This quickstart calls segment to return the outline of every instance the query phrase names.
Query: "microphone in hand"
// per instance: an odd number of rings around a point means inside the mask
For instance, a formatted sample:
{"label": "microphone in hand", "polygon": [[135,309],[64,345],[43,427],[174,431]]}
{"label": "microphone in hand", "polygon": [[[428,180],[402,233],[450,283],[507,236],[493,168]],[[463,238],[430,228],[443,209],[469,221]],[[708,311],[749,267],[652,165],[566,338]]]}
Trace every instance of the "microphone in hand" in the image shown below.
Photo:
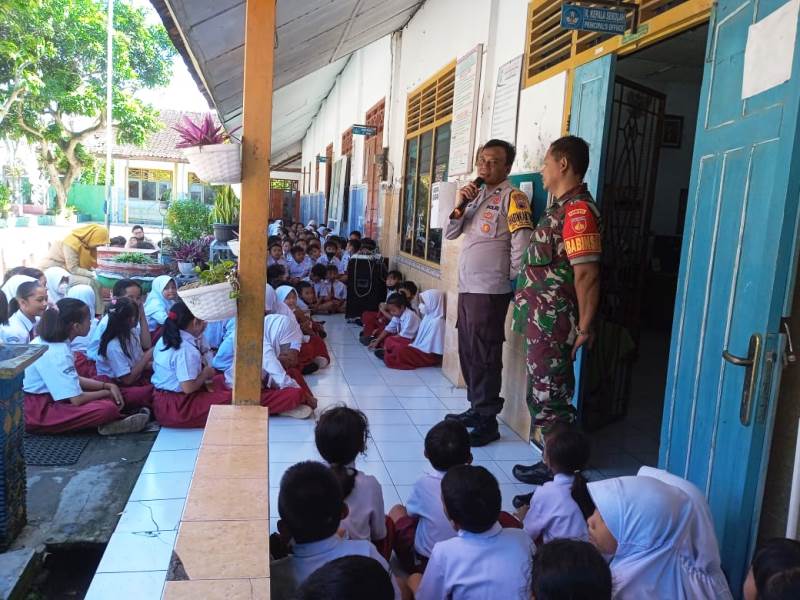
{"label": "microphone in hand", "polygon": [[[462,213],[466,207],[474,198],[463,197],[461,202],[456,209]],[[479,189],[485,182],[483,178],[479,176],[472,183],[475,187]]]}

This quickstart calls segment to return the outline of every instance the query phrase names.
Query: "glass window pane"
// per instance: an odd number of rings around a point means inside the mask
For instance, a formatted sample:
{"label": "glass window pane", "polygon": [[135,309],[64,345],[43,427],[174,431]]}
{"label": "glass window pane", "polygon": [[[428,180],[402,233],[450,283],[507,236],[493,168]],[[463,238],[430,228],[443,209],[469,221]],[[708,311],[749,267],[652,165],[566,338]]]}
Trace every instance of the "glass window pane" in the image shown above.
{"label": "glass window pane", "polygon": [[128,183],[128,199],[140,199],[140,181],[130,180]]}
{"label": "glass window pane", "polygon": [[208,204],[212,204],[215,200],[216,196],[216,192],[215,188],[207,185],[203,187],[203,194],[204,202]]}
{"label": "glass window pane", "polygon": [[144,181],[142,184],[142,199],[144,200],[155,201],[157,197],[157,186],[156,182]]}
{"label": "glass window pane", "polygon": [[419,139],[415,138],[407,142],[405,173],[402,206],[401,243],[401,250],[410,254],[412,249],[413,230],[414,196],[415,185],[417,173],[417,156]]}
{"label": "glass window pane", "polygon": [[433,131],[428,131],[420,136],[419,165],[419,175],[417,183],[415,212],[414,217],[414,232],[413,255],[422,258],[426,257],[428,217],[430,198],[431,164],[433,145]]}
{"label": "glass window pane", "polygon": [[161,201],[169,201],[170,199],[172,186],[171,182],[169,183],[162,183],[164,182],[158,184],[158,199]]}
{"label": "glass window pane", "polygon": [[[433,172],[433,182],[447,181],[448,167],[451,123],[447,123],[436,129],[436,142],[434,151]],[[442,228],[430,229],[428,233],[428,247],[427,260],[437,263],[441,262],[442,238]]]}
{"label": "glass window pane", "polygon": [[202,192],[192,190],[190,193],[190,197],[192,201],[196,201],[198,202],[202,201]]}

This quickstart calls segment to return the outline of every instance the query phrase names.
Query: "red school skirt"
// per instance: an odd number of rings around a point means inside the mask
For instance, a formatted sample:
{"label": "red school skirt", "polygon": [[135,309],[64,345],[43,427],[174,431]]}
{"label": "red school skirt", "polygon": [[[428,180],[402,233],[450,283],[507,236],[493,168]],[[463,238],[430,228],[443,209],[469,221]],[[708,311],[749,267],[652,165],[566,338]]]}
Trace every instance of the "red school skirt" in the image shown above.
{"label": "red school skirt", "polygon": [[388,321],[380,311],[364,311],[361,316],[361,320],[363,325],[362,334],[363,335],[371,337],[376,336],[383,330],[388,323]]}
{"label": "red school skirt", "polygon": [[390,368],[402,370],[411,370],[419,368],[437,366],[441,364],[442,356],[436,354],[423,352],[410,346],[413,340],[397,335],[388,337],[384,341],[384,362]]}
{"label": "red school skirt", "polygon": [[45,434],[57,434],[93,428],[118,420],[123,416],[114,401],[110,399],[94,400],[79,406],[72,404],[69,400],[55,401],[50,394],[24,394],[24,412],[26,431],[30,433]]}
{"label": "red school skirt", "polygon": [[218,375],[212,379],[213,391],[208,391],[204,387],[190,394],[159,389],[155,389],[153,399],[153,410],[155,418],[162,426],[180,428],[199,428],[205,426],[211,406],[232,404],[232,393],[225,385],[224,376]]}
{"label": "red school skirt", "polygon": [[95,380],[107,383],[113,383],[117,384],[124,399],[126,407],[143,407],[152,408],[153,404],[154,386],[142,377],[138,381],[131,385],[125,386],[107,376],[99,375],[94,377]]}
{"label": "red school skirt", "polygon": [[268,407],[270,415],[277,415],[295,408],[303,403],[304,395],[304,391],[300,388],[285,388],[283,389],[262,389],[260,400],[260,405],[264,407]]}
{"label": "red school skirt", "polygon": [[97,377],[96,366],[95,362],[82,352],[76,350],[73,354],[76,371],[80,377],[94,379]]}
{"label": "red school skirt", "polygon": [[298,364],[300,369],[313,362],[315,358],[320,357],[325,358],[330,364],[330,357],[325,342],[318,335],[314,334],[310,336],[309,341],[302,344],[301,348],[298,355]]}

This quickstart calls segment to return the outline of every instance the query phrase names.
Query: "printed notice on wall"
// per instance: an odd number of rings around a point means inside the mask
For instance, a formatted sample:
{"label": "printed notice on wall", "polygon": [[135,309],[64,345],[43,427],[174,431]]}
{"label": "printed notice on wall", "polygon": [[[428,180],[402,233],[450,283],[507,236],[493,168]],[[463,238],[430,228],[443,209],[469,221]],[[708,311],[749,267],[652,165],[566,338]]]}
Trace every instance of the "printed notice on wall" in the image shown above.
{"label": "printed notice on wall", "polygon": [[797,30],[798,12],[800,8],[800,0],[791,0],[772,13],[749,27],[745,51],[742,90],[742,99],[748,98],[768,90],[789,80],[791,76]]}
{"label": "printed notice on wall", "polygon": [[499,67],[495,89],[490,135],[489,139],[501,139],[516,145],[516,136],[521,74],[523,56],[520,55]]}
{"label": "printed notice on wall", "polygon": [[448,174],[454,176],[471,173],[473,169],[474,136],[476,127],[477,107],[483,51],[481,43],[457,61],[455,77]]}

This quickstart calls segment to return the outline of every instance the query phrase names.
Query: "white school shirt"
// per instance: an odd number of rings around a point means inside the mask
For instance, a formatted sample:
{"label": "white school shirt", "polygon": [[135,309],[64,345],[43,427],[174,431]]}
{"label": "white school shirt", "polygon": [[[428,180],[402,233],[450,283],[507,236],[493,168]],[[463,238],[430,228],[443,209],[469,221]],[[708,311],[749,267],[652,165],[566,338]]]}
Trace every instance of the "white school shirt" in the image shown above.
{"label": "white school shirt", "polygon": [[457,533],[445,514],[441,494],[441,482],[446,472],[431,468],[428,473],[416,481],[406,504],[406,509],[410,517],[419,517],[416,531],[414,545],[417,553],[426,557],[430,557],[435,545],[439,542],[455,537]]}
{"label": "white school shirt", "polygon": [[126,376],[131,373],[134,367],[143,355],[143,351],[141,347],[139,338],[132,328],[129,334],[128,348],[131,358],[126,356],[118,339],[112,339],[108,344],[106,348],[106,358],[99,354],[96,363],[97,375],[109,377],[115,379]]}
{"label": "white school shirt", "polygon": [[332,282],[328,280],[324,280],[315,285],[315,291],[319,299],[327,299],[330,293],[331,288],[331,284],[333,284],[333,298],[341,300],[346,300],[347,296],[347,288],[343,283],[337,280]]}
{"label": "white school shirt", "polygon": [[[378,541],[384,539],[387,533],[386,528],[384,504],[381,486],[375,477],[356,470],[355,483],[353,489],[345,499],[349,509],[348,517],[340,522],[340,529],[344,529],[349,539]],[[349,468],[356,469],[352,463]]]}
{"label": "white school shirt", "polygon": [[301,279],[308,276],[313,264],[310,258],[306,255],[301,263],[297,263],[293,256],[286,257],[287,267],[290,278],[297,278]]}
{"label": "white school shirt", "polygon": [[[108,315],[104,315],[93,329],[90,329],[89,335],[87,336],[89,339],[85,353],[92,361],[97,361],[100,341],[102,335],[106,329],[108,324]],[[141,345],[141,326],[138,321],[136,325],[132,330],[135,334],[139,345]]]}
{"label": "white school shirt", "polygon": [[281,258],[276,260],[270,254],[268,257],[268,267],[277,264],[279,264],[283,266],[288,269],[288,265],[286,259],[282,257]]}
{"label": "white school shirt", "polygon": [[195,380],[202,370],[202,357],[195,338],[184,330],[180,330],[182,342],[179,349],[165,347],[163,338],[159,339],[153,354],[153,375],[150,381],[154,387],[162,390],[182,393],[181,382]]}
{"label": "white school shirt", "polygon": [[417,314],[411,308],[406,308],[399,317],[393,317],[384,330],[391,334],[396,334],[408,339],[413,340],[415,337],[419,328],[420,320]]}
{"label": "white school shirt", "polygon": [[340,275],[346,273],[351,256],[349,252],[344,252],[341,258],[339,267],[340,271]]}
{"label": "white school shirt", "polygon": [[531,600],[531,566],[534,544],[525,532],[519,529],[503,528],[496,522],[490,529],[482,533],[474,533],[460,530],[456,537],[438,543],[434,549],[415,596],[416,600],[492,600],[496,599],[511,600]]}
{"label": "white school shirt", "polygon": [[64,400],[77,396],[82,393],[78,374],[75,368],[73,355],[68,342],[50,343],[38,337],[31,343],[49,346],[48,350],[32,364],[26,368],[23,383],[23,389],[26,393],[35,394],[42,394],[49,393],[55,401]]}
{"label": "white school shirt", "polygon": [[[93,317],[90,320],[90,329],[86,336],[81,336],[74,338],[70,344],[70,347],[73,352],[80,352],[84,354],[88,357],[88,354],[91,342],[98,327],[98,320]],[[137,336],[137,345],[139,345],[139,340]],[[99,346],[99,335],[98,337],[98,348]]]}
{"label": "white school shirt", "polygon": [[544,544],[556,538],[576,539],[588,542],[588,531],[586,522],[578,506],[571,495],[571,487],[574,481],[574,476],[559,473],[555,475],[554,480],[546,483],[534,493],[530,507],[523,521],[523,528],[534,541],[542,534]]}
{"label": "white school shirt", "polygon": [[338,270],[341,274],[342,270],[342,262],[339,258],[334,255],[334,257],[330,259],[324,253],[317,259],[316,264],[327,265],[331,264],[337,267]]}
{"label": "white school shirt", "polygon": [[9,317],[7,325],[0,326],[0,342],[8,344],[26,344],[31,343],[36,334],[35,329],[40,317],[36,317],[33,322],[19,309]]}
{"label": "white school shirt", "polygon": [[[391,571],[387,562],[377,550],[373,543],[367,540],[345,540],[335,534],[328,538],[320,541],[301,544],[295,543],[292,549],[292,553],[286,563],[286,567],[291,570],[295,582],[299,586],[315,571],[329,562],[345,556],[365,556],[375,559],[391,575]],[[400,600],[401,597],[393,576],[392,581],[395,592],[395,599]]]}

